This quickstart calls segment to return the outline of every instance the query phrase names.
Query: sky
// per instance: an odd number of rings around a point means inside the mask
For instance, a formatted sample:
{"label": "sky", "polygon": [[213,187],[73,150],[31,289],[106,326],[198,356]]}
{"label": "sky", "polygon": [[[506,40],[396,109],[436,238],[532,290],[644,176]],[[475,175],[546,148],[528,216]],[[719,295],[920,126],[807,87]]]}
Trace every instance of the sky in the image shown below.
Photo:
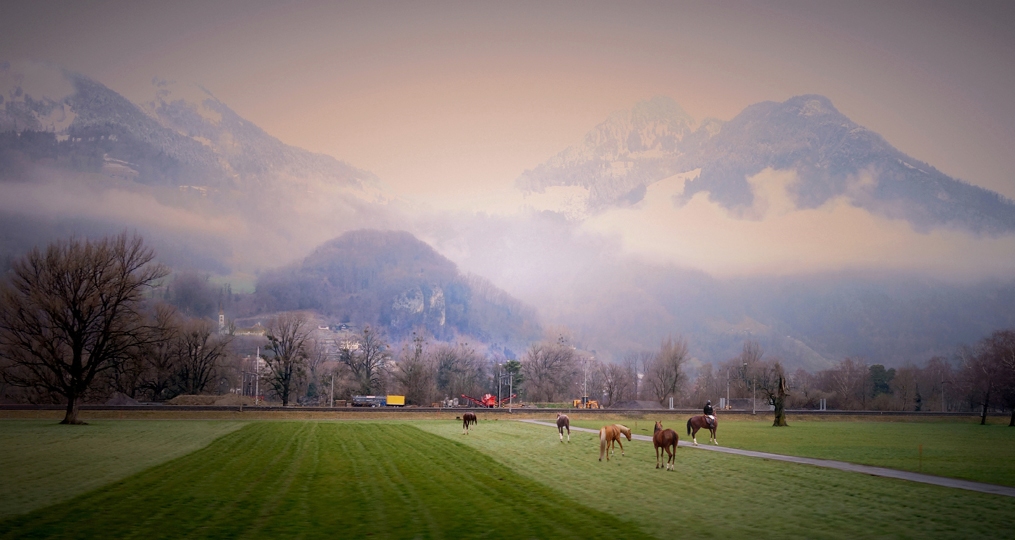
{"label": "sky", "polygon": [[201,85],[244,117],[286,143],[331,155],[377,174],[393,191],[445,208],[478,208],[493,200],[521,174],[574,143],[611,113],[657,95],[670,96],[698,121],[709,116],[728,120],[750,104],[812,93],[826,95],[848,118],[883,135],[892,145],[954,177],[1015,198],[1015,99],[1015,2],[864,1],[708,2],[472,2],[36,1],[7,1],[0,17],[0,58],[50,62],[87,75],[140,103],[154,94],[153,77]]}

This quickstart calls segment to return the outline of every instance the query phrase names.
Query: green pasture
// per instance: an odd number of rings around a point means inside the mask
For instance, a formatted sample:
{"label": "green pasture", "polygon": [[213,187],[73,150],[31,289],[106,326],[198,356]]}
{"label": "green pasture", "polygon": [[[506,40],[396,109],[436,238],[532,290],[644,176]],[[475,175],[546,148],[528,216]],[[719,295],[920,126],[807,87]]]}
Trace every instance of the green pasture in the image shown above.
{"label": "green pasture", "polygon": [[457,538],[462,537],[531,538],[648,537],[630,523],[555,492],[552,487],[518,474],[490,457],[464,445],[403,423],[331,422],[264,422],[251,424],[198,451],[59,504],[0,522],[0,537],[5,538],[254,538]]}
{"label": "green pasture", "polygon": [[[980,425],[973,421],[904,422],[866,421],[792,420],[789,427],[773,428],[768,416],[760,420],[721,419],[716,437],[722,446],[788,455],[829,459],[1011,486],[1015,486],[1015,429],[1001,424]],[[660,416],[664,426],[676,430],[682,441],[690,441],[686,428],[686,417]],[[651,435],[655,421],[649,417],[626,420],[628,425],[643,435]],[[604,421],[572,421],[577,426],[598,429]],[[709,444],[709,433],[704,430],[698,432],[698,444]],[[620,418],[611,421],[626,421]]]}
{"label": "green pasture", "polygon": [[[297,538],[513,538],[762,537],[966,537],[1005,538],[1015,529],[1015,499],[833,470],[680,448],[675,473],[655,469],[651,443],[625,440],[626,455],[599,463],[597,435],[573,432],[571,444],[561,444],[553,427],[482,418],[470,435],[462,435],[460,421],[351,421],[251,422],[239,429],[235,422],[98,422],[90,426],[56,426],[38,422],[0,421],[0,458],[5,471],[3,491],[33,492],[28,486],[37,480],[68,496],[41,507],[40,496],[0,522],[0,538],[176,538],[292,537]],[[72,480],[44,472],[87,449],[103,448],[103,440],[125,451],[116,460],[74,459]],[[155,443],[161,430],[166,440],[191,439],[197,449]],[[131,444],[149,449],[146,464],[132,458]],[[103,471],[107,479],[84,487],[79,485]],[[7,463],[24,470],[9,478]],[[52,448],[35,451],[47,439]]]}
{"label": "green pasture", "polygon": [[56,503],[105,485],[174,458],[185,455],[206,446],[214,440],[241,427],[243,423],[222,421],[122,420],[93,421],[91,425],[77,426],[60,425],[51,420],[1,420],[0,425],[0,518],[25,512],[43,505]]}

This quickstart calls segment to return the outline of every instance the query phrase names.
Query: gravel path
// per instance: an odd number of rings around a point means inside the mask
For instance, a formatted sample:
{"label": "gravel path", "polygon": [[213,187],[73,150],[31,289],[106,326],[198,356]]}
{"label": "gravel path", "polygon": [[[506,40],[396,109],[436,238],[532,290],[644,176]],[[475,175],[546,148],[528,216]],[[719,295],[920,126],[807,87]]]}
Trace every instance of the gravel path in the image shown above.
{"label": "gravel path", "polygon": [[[1015,487],[1010,487],[931,475],[831,460],[792,456],[747,450],[736,449],[704,444],[696,446],[681,439],[679,446],[745,456],[802,464],[899,479],[947,487],[963,489],[985,493],[1011,497],[1015,497]],[[519,420],[525,422],[557,428],[555,423],[532,420]],[[652,442],[651,436],[632,434],[632,439]],[[598,430],[576,427],[572,427],[571,430],[598,434]]]}

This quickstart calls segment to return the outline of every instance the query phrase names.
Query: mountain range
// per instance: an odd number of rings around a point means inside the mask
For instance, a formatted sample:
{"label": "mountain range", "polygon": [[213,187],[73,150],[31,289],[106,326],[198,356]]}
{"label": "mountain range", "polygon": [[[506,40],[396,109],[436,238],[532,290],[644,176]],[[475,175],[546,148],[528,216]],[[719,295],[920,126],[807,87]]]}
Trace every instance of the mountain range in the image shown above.
{"label": "mountain range", "polygon": [[729,122],[708,118],[695,128],[693,119],[669,98],[656,97],[610,117],[587,134],[582,141],[523,174],[515,182],[520,189],[537,193],[554,186],[578,186],[588,191],[587,210],[594,212],[612,206],[631,204],[640,201],[649,185],[674,175],[697,170],[701,172],[685,183],[679,202],[685,203],[697,193],[706,192],[710,200],[735,213],[751,207],[755,197],[748,179],[766,169],[795,171],[800,179],[788,188],[796,208],[816,208],[837,197],[879,216],[907,221],[920,231],[938,227],[955,227],[989,235],[1015,232],[1015,203],[999,194],[950,177],[892,147],[880,135],[854,123],[838,111],[827,98],[817,95],[800,95],[781,103],[765,102],[749,106]]}
{"label": "mountain range", "polygon": [[807,95],[752,105],[730,120],[694,120],[669,98],[657,97],[610,116],[573,145],[519,175],[515,185],[527,194],[580,193],[580,207],[508,216],[411,216],[375,175],[337,159],[284,144],[234,112],[205,89],[154,79],[152,99],[138,105],[90,78],[51,66],[21,78],[10,63],[0,63],[0,81],[12,82],[0,94],[0,264],[34,246],[69,235],[99,235],[133,228],[144,234],[166,263],[233,281],[233,291],[251,290],[256,310],[313,309],[328,318],[381,325],[395,338],[420,327],[445,340],[469,335],[497,351],[522,349],[546,326],[568,325],[600,359],[619,358],[631,351],[655,349],[666,336],[684,335],[699,362],[723,361],[736,354],[745,339],[753,339],[792,368],[823,369],[848,355],[893,365],[951,353],[995,329],[1014,325],[1015,284],[1008,279],[953,282],[898,273],[826,272],[721,279],[680,265],[624,256],[607,237],[591,235],[581,224],[616,209],[637,209],[653,188],[676,178],[683,186],[671,200],[674,210],[703,197],[743,222],[755,222],[756,176],[767,170],[793,172],[785,191],[795,209],[817,208],[834,200],[884,219],[906,222],[915,231],[957,230],[974,237],[1005,238],[1015,232],[1015,204],[1002,196],[948,176],[892,147],[881,136],[850,121],[823,96]]}

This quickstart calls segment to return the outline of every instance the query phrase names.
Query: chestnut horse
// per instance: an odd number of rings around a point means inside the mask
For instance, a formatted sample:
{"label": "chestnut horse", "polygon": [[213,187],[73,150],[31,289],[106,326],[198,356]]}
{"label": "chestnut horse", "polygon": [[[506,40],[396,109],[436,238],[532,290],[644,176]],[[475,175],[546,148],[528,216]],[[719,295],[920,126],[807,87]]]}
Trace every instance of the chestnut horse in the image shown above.
{"label": "chestnut horse", "polygon": [[564,443],[563,438],[564,430],[567,429],[568,443],[570,442],[570,425],[568,416],[560,413],[558,413],[556,423],[558,430],[560,434],[560,442]]}
{"label": "chestnut horse", "polygon": [[696,441],[696,434],[699,429],[704,428],[708,429],[710,432],[710,441],[717,445],[716,433],[718,420],[716,419],[711,424],[705,415],[699,415],[690,418],[687,423],[687,434],[692,436],[693,445],[699,445]]}
{"label": "chestnut horse", "polygon": [[478,422],[477,418],[475,414],[471,412],[467,412],[462,415],[463,425],[463,434],[468,434],[469,432],[470,425],[475,424]]}
{"label": "chestnut horse", "polygon": [[618,424],[606,426],[600,429],[600,456],[599,460],[602,461],[604,454],[609,462],[614,443],[620,445],[623,457],[624,451],[620,438],[622,434],[630,441],[632,438],[631,430],[625,426]]}
{"label": "chestnut horse", "polygon": [[667,455],[666,470],[674,470],[675,452],[678,446],[678,435],[673,429],[663,429],[662,425],[660,421],[656,421],[655,424],[653,438],[654,447],[656,452],[656,469],[660,468],[664,449]]}

